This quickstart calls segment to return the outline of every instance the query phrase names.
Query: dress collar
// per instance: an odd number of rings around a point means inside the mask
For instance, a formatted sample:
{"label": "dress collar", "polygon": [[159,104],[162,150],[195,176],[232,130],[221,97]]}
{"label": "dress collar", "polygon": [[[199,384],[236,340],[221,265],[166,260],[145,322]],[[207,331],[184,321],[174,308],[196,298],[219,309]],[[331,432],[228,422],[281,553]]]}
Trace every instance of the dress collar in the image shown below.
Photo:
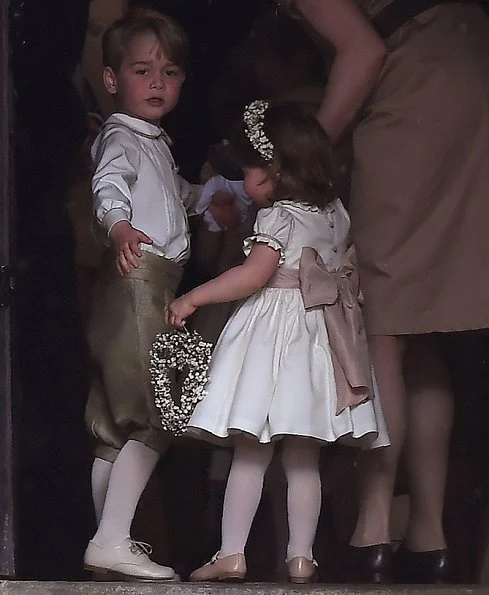
{"label": "dress collar", "polygon": [[311,205],[304,202],[300,202],[286,199],[281,200],[274,203],[275,204],[284,206],[285,205],[298,208],[298,209],[306,211],[319,212],[319,211],[330,212],[334,211],[337,204],[340,199],[337,197],[326,205],[324,209],[320,209],[317,205]]}
{"label": "dress collar", "polygon": [[105,122],[104,125],[114,124],[121,125],[131,130],[136,134],[143,137],[156,140],[162,137],[169,146],[172,142],[168,134],[159,126],[138,118],[122,113],[113,113]]}
{"label": "dress collar", "polygon": [[289,206],[297,208],[301,210],[308,211],[312,211],[316,212],[320,210],[318,206],[314,205],[310,205],[304,202],[301,202],[285,199],[273,203],[282,206]]}

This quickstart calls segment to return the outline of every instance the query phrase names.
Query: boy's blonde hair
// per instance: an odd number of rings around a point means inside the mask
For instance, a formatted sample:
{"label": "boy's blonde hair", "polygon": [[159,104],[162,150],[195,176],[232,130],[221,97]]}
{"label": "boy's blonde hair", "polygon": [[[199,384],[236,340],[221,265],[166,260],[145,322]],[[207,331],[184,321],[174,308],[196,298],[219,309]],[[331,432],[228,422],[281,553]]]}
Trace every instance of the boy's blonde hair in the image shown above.
{"label": "boy's blonde hair", "polygon": [[181,68],[185,68],[189,50],[188,38],[184,30],[171,18],[155,10],[138,8],[131,10],[122,18],[116,21],[105,31],[102,41],[103,63],[104,67],[110,67],[115,73],[119,71],[127,45],[135,38],[148,33],[154,34],[159,42],[168,59]]}

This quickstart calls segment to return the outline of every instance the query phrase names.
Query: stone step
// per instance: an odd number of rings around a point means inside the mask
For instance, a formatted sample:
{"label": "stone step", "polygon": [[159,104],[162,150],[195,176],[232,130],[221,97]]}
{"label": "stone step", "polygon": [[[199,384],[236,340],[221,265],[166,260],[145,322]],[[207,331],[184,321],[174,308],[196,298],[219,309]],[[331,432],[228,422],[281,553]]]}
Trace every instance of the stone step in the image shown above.
{"label": "stone step", "polygon": [[160,584],[148,583],[90,582],[70,582],[0,581],[0,595],[7,595],[446,595],[489,595],[489,586],[461,585],[393,585],[377,586],[316,584],[310,585],[298,585],[263,583],[223,584],[190,583],[186,582]]}

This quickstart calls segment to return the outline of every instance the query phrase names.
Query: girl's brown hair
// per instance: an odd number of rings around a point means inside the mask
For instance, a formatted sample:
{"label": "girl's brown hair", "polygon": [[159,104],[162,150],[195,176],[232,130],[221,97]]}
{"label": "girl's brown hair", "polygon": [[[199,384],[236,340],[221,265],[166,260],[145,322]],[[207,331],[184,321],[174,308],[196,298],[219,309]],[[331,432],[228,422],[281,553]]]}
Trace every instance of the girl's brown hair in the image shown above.
{"label": "girl's brown hair", "polygon": [[272,161],[267,161],[253,146],[248,138],[246,126],[243,120],[238,123],[230,140],[234,157],[242,167],[260,167],[269,171],[270,178],[274,181],[273,201],[290,200],[324,208],[329,203],[336,198],[334,167],[331,146],[327,135],[315,117],[296,103],[288,102],[270,105],[263,115],[263,131],[274,147]]}
{"label": "girl's brown hair", "polygon": [[151,33],[155,35],[168,58],[178,66],[184,68],[188,57],[189,47],[187,36],[184,30],[173,19],[155,10],[143,8],[136,8],[131,10],[122,18],[114,22],[104,34],[102,41],[103,65],[112,68],[114,72],[118,73],[127,46],[135,38],[145,34]]}

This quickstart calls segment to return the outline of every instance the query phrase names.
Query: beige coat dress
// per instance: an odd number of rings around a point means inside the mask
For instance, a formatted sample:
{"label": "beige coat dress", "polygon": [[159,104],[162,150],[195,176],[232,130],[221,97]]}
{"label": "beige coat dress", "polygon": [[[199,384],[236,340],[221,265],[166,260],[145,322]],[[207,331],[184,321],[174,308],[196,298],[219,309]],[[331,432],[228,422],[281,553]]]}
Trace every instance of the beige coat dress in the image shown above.
{"label": "beige coat dress", "polygon": [[[367,327],[370,333],[393,335],[465,330],[489,327],[489,137],[489,20],[476,4],[449,3],[428,9],[404,25],[386,40],[389,51],[379,82],[361,114],[353,135],[355,157],[350,204],[353,234],[358,253]],[[357,0],[370,19],[389,2],[384,0]]]}

